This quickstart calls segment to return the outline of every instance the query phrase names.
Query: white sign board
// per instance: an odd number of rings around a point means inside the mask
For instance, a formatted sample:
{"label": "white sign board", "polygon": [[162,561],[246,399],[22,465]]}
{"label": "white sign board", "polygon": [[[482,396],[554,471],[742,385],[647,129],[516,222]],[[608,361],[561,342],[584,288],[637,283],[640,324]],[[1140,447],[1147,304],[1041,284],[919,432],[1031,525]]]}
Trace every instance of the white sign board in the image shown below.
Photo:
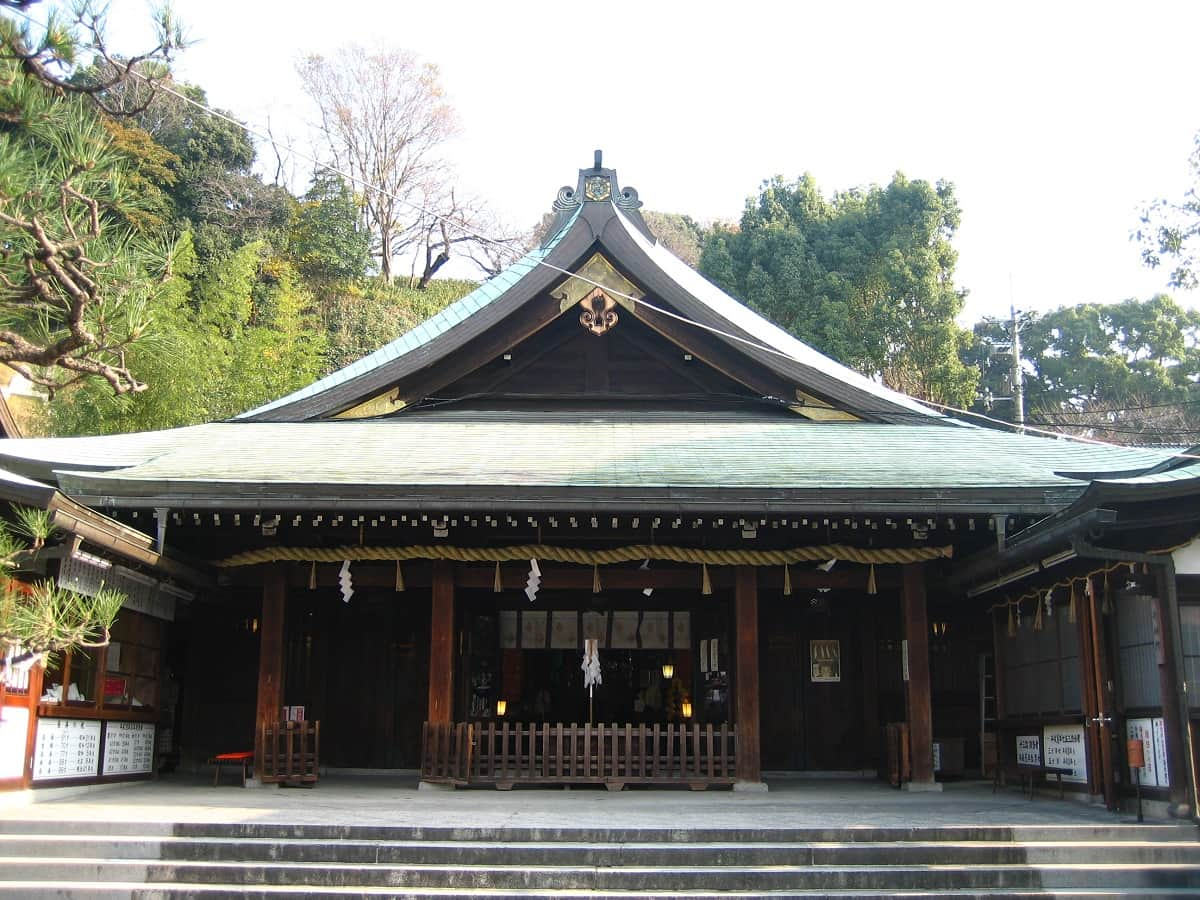
{"label": "white sign board", "polygon": [[1084,727],[1080,725],[1045,726],[1043,733],[1043,740],[1046,766],[1068,769],[1071,773],[1062,775],[1062,781],[1081,783],[1087,782],[1087,769],[1086,746],[1084,738]]}
{"label": "white sign board", "polygon": [[95,777],[98,773],[101,729],[101,721],[61,718],[43,718],[38,720],[33,767],[33,781],[40,781],[71,778]]}
{"label": "white sign board", "polygon": [[105,739],[102,775],[146,774],[153,772],[154,735],[155,727],[153,723],[140,722],[108,721],[105,725]]}
{"label": "white sign board", "polygon": [[0,779],[14,779],[23,777],[26,751],[26,742],[29,717],[28,707],[12,706],[0,706]]}
{"label": "white sign board", "polygon": [[1016,761],[1019,766],[1038,766],[1042,765],[1041,748],[1041,736],[1036,735],[1017,735],[1016,740]]}
{"label": "white sign board", "polygon": [[1145,765],[1138,775],[1143,786],[1170,786],[1166,762],[1164,720],[1160,718],[1140,718],[1126,720],[1127,739],[1138,739],[1142,741]]}
{"label": "white sign board", "polygon": [[1169,771],[1167,763],[1167,750],[1165,728],[1165,720],[1161,717],[1152,719],[1152,726],[1154,733],[1154,749],[1159,786],[1169,786]]}

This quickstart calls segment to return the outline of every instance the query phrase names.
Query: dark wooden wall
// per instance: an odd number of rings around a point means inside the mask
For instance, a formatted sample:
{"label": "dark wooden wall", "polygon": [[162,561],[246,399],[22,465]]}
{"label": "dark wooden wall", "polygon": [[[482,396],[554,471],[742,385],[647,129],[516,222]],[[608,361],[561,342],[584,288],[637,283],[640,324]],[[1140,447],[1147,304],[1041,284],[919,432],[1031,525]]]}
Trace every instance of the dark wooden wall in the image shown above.
{"label": "dark wooden wall", "polygon": [[[847,592],[820,593],[810,590],[795,593],[792,597],[765,593],[760,601],[760,648],[763,769],[772,770],[832,770],[875,769],[878,758],[878,710],[874,628],[876,599]],[[817,683],[811,680],[810,640],[838,639],[841,651],[841,682]]]}
{"label": "dark wooden wall", "polygon": [[399,593],[392,590],[368,588],[357,591],[348,605],[337,591],[324,588],[313,591],[292,589],[289,602],[287,677],[283,703],[306,706],[306,716],[322,722],[322,763],[334,767],[375,768],[409,768],[418,765],[420,726],[425,717],[428,676],[430,599],[427,588]]}
{"label": "dark wooden wall", "polygon": [[620,310],[620,322],[610,333],[599,337],[584,331],[575,315],[563,316],[511,350],[511,360],[494,359],[469,375],[439,391],[439,397],[472,396],[496,392],[508,394],[542,394],[551,393],[645,395],[657,396],[711,394],[733,394],[752,396],[743,386],[698,360],[685,360],[683,350],[662,338],[632,316]]}

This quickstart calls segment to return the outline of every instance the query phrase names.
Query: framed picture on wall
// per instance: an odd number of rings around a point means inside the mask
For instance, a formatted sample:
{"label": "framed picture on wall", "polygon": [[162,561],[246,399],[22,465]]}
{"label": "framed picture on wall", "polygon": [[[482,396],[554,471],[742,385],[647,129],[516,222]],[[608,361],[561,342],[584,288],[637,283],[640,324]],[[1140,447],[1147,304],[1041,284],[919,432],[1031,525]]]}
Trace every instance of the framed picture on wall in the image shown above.
{"label": "framed picture on wall", "polygon": [[828,683],[841,682],[840,640],[811,640],[810,645],[810,655],[811,681],[817,683]]}

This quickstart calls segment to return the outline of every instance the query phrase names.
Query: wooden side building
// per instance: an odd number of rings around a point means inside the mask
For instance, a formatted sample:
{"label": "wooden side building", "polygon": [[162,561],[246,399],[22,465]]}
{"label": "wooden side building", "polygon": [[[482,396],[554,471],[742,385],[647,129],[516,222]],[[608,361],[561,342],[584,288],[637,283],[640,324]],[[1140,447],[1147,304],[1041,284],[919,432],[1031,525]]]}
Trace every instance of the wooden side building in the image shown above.
{"label": "wooden side building", "polygon": [[[947,418],[832,361],[759,317],[671,255],[644,224],[639,197],[597,159],[554,199],[556,219],[543,245],[457,303],[359,362],[234,420],[156,433],[4,443],[0,462],[207,564],[221,585],[202,593],[174,637],[186,659],[181,743],[194,760],[252,744],[296,706],[321,724],[321,763],[337,767],[419,768],[429,784],[670,783],[758,788],[769,770],[880,771],[915,790],[989,766],[1054,759],[1080,789],[1115,801],[1129,780],[1122,750],[1128,722],[1162,736],[1161,796],[1185,805],[1193,791],[1188,698],[1179,687],[1200,663],[1200,595],[1167,565],[1200,530],[1192,499],[1192,460],[1156,450],[1092,446],[973,427]],[[587,690],[584,654],[594,646],[601,682]],[[1160,628],[1144,642],[1152,609]],[[1132,685],[1119,698],[1107,685]]]}

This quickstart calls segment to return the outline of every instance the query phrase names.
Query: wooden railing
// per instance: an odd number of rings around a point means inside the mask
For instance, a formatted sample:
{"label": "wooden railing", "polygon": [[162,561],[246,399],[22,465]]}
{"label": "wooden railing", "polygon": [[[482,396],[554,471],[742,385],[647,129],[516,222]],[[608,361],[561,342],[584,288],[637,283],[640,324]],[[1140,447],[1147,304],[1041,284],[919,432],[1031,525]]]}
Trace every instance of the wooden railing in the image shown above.
{"label": "wooden railing", "polygon": [[307,784],[316,783],[318,776],[320,737],[320,721],[287,721],[264,725],[261,736],[262,758],[262,782],[267,783]]}
{"label": "wooden railing", "polygon": [[503,790],[518,784],[541,784],[602,783],[617,791],[626,784],[685,784],[696,790],[715,784],[732,784],[737,778],[737,729],[729,724],[607,724],[595,725],[495,722],[473,723],[425,723],[423,733],[422,780],[460,784],[492,784]]}
{"label": "wooden railing", "polygon": [[422,736],[421,776],[423,781],[441,783],[468,784],[471,768],[474,727],[467,723],[431,723],[427,721],[423,724]]}

